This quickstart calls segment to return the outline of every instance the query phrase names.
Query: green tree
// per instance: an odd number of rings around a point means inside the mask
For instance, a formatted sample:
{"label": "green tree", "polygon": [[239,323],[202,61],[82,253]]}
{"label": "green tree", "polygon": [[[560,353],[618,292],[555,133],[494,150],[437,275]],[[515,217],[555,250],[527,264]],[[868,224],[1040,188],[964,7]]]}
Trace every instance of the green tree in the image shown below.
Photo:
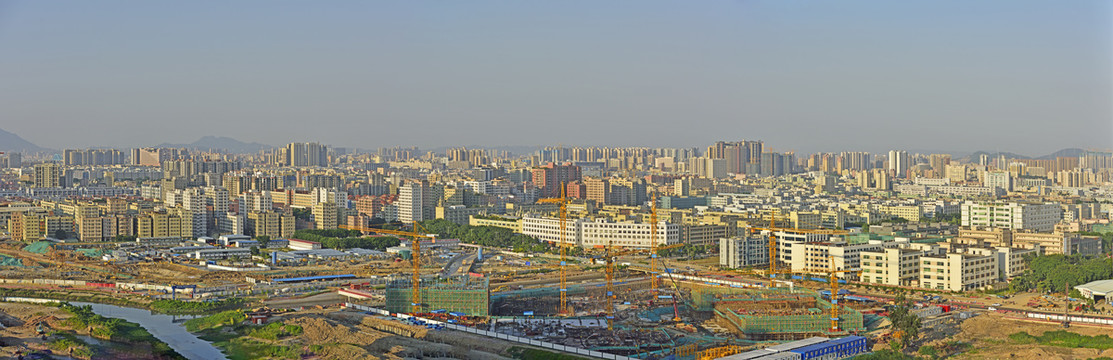
{"label": "green tree", "polygon": [[921,325],[921,321],[920,317],[910,312],[911,302],[906,298],[904,292],[899,292],[896,298],[889,317],[893,325],[894,332],[899,335],[896,338],[900,349],[907,347],[918,335]]}
{"label": "green tree", "polygon": [[1091,258],[1075,255],[1068,256],[1059,254],[1039,256],[1030,255],[1025,258],[1029,265],[1029,270],[1012,280],[1009,285],[1010,291],[1017,292],[1021,291],[1060,292],[1067,284],[1078,285],[1097,280],[1109,278],[1113,269],[1113,263],[1110,259],[1097,257]]}
{"label": "green tree", "polygon": [[291,211],[295,218],[301,220],[310,221],[312,216],[311,210],[302,208],[291,208]]}

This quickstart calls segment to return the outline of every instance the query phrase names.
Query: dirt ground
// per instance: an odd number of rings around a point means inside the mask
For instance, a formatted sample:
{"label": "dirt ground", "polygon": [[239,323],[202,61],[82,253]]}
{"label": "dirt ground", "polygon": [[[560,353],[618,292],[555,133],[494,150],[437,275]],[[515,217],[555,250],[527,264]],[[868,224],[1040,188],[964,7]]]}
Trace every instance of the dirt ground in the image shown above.
{"label": "dirt ground", "polygon": [[[959,359],[999,359],[1003,358],[1056,360],[1089,359],[1099,357],[1113,357],[1113,350],[1079,349],[1037,345],[1017,345],[1008,340],[1008,335],[1022,331],[1038,336],[1047,331],[1063,330],[1058,324],[1040,323],[1018,320],[991,313],[969,319],[961,323],[959,333],[952,339],[972,343],[975,350],[955,356]],[[1113,332],[1108,328],[1081,326],[1072,326],[1069,331],[1089,336],[1108,335]]]}
{"label": "dirt ground", "polygon": [[288,298],[270,299],[265,301],[265,305],[272,308],[291,308],[296,309],[300,307],[331,306],[344,302],[348,299],[334,291],[327,292],[302,298]]}
{"label": "dirt ground", "polygon": [[[415,327],[390,320],[383,320],[368,317],[360,313],[323,310],[312,310],[288,314],[275,319],[284,323],[302,326],[303,334],[288,341],[310,345],[322,345],[323,349],[317,354],[325,359],[382,359],[433,358],[474,359],[502,360],[508,358],[497,354],[503,353],[512,345],[499,340],[483,338],[457,332],[429,331],[421,327]],[[382,322],[412,331],[413,337],[397,335],[375,329],[371,325],[375,322]]]}
{"label": "dirt ground", "polygon": [[59,309],[54,307],[17,303],[0,303],[0,322],[5,326],[0,331],[0,358],[15,358],[15,351],[22,351],[26,353],[28,349],[41,349],[46,347],[36,331],[36,325],[40,320],[49,323],[64,319],[70,316]]}

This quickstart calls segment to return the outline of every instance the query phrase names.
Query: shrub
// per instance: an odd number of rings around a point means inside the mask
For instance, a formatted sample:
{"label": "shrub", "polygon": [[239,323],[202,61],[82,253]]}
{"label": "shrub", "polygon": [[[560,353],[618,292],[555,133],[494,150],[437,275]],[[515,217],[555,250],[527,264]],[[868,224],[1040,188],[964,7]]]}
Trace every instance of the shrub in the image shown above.
{"label": "shrub", "polygon": [[246,320],[246,316],[242,310],[229,310],[205,317],[191,319],[185,322],[186,330],[193,332],[200,331],[213,328],[217,328],[229,325],[235,325],[241,323]]}

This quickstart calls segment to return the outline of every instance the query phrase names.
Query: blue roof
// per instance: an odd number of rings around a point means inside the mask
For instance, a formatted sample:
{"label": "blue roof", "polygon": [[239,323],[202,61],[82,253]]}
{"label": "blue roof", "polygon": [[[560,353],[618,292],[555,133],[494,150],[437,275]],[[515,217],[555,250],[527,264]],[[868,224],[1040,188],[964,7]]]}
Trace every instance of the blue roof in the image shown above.
{"label": "blue roof", "polygon": [[778,352],[787,351],[791,349],[798,348],[814,344],[821,343],[828,341],[830,339],[823,337],[812,337],[810,338],[804,339],[777,345],[765,348],[764,350],[774,352]]}
{"label": "blue roof", "polygon": [[843,344],[852,342],[858,340],[864,340],[864,337],[858,336],[849,336],[845,337],[836,339],[832,339],[829,343],[836,344]]}
{"label": "blue roof", "polygon": [[790,352],[802,354],[806,353],[810,351],[826,349],[834,345],[830,342],[825,342],[823,343],[815,344],[793,349],[787,351]]}
{"label": "blue roof", "polygon": [[341,275],[328,275],[318,276],[302,277],[294,278],[274,279],[273,282],[298,282],[303,281],[326,280],[343,279],[352,278],[356,278],[356,276],[352,274],[343,274]]}

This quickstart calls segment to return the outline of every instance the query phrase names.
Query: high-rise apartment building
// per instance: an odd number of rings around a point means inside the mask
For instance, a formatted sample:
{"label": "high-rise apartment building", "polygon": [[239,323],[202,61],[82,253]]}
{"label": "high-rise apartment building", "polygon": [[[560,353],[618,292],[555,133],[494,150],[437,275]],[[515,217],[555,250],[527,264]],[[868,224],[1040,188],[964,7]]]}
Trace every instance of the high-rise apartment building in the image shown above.
{"label": "high-rise apartment building", "polygon": [[83,150],[77,149],[67,149],[63,151],[63,159],[66,166],[95,165],[122,165],[127,163],[125,153],[119,150],[113,149],[87,149]]}
{"label": "high-rise apartment building", "polygon": [[950,164],[951,160],[951,155],[947,154],[931,154],[929,158],[930,165],[932,169],[932,178],[941,178],[946,177],[946,167]]}
{"label": "high-rise apartment building", "polygon": [[905,178],[908,174],[908,170],[911,166],[911,157],[907,151],[899,150],[890,150],[888,156],[888,169],[891,175],[896,178]]}
{"label": "high-rise apartment building", "polygon": [[558,165],[551,163],[543,166],[531,169],[533,185],[540,189],[543,197],[560,197],[562,185],[575,180],[581,180],[581,170],[579,166],[571,165]]}
{"label": "high-rise apartment building", "polygon": [[437,199],[434,195],[433,190],[427,181],[408,181],[399,187],[399,194],[398,199],[395,203],[398,208],[398,220],[404,223],[434,219],[435,215],[435,207],[437,204]]}
{"label": "high-rise apartment building", "polygon": [[583,181],[586,187],[586,199],[589,200],[595,201],[597,205],[607,204],[610,198],[610,184],[607,179],[597,178],[589,178]]}
{"label": "high-rise apartment building", "polygon": [[761,153],[760,172],[761,176],[780,176],[790,172],[793,161],[784,154],[772,152]]}
{"label": "high-rise apartment building", "polygon": [[844,152],[839,155],[843,160],[843,168],[847,170],[867,170],[872,169],[872,154],[865,152]]}
{"label": "high-rise apartment building", "polygon": [[22,166],[21,153],[5,153],[0,155],[0,168],[21,168]]}
{"label": "high-rise apartment building", "polygon": [[983,186],[993,188],[1000,188],[1007,192],[1013,190],[1013,179],[1011,174],[1007,171],[989,171],[984,174],[983,182]]}
{"label": "high-rise apartment building", "polygon": [[63,173],[60,165],[56,163],[43,163],[34,165],[34,180],[33,185],[37,188],[54,188],[63,186],[62,177]]}
{"label": "high-rise apartment building", "polygon": [[131,150],[130,164],[141,166],[161,166],[163,161],[182,158],[188,156],[188,151],[184,149],[152,148],[136,148]]}
{"label": "high-rise apartment building", "polygon": [[324,167],[329,165],[328,150],[328,146],[313,142],[315,143],[291,143],[281,149],[282,156],[278,165],[283,166],[303,167],[310,166],[320,166]]}
{"label": "high-rise apartment building", "polygon": [[337,203],[331,202],[321,202],[312,207],[312,212],[316,229],[336,229],[339,224]]}

